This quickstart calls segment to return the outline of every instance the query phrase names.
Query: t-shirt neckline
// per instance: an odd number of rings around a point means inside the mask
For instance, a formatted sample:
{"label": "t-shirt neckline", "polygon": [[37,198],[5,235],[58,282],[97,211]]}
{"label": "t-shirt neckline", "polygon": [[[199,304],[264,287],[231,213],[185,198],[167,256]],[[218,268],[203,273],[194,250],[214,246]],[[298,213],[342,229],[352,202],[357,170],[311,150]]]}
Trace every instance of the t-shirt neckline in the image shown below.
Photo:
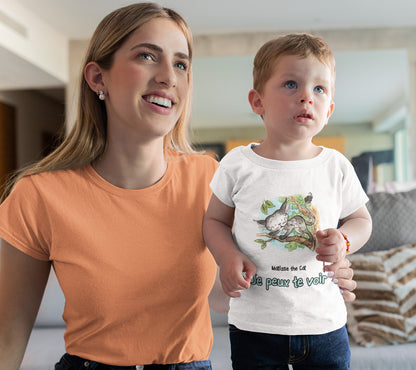
{"label": "t-shirt neckline", "polygon": [[300,160],[286,161],[271,159],[263,157],[254,152],[253,147],[259,144],[255,143],[252,143],[248,145],[241,148],[243,155],[247,157],[250,161],[260,166],[272,169],[290,169],[309,168],[314,167],[319,164],[323,162],[328,156],[329,152],[329,148],[321,147],[322,151],[316,156],[312,158]]}
{"label": "t-shirt neckline", "polygon": [[112,184],[99,175],[98,173],[91,164],[86,165],[85,170],[86,174],[93,183],[97,186],[109,193],[120,196],[125,197],[129,197],[133,198],[139,195],[143,196],[148,193],[152,193],[160,190],[168,183],[172,173],[172,163],[168,163],[167,168],[164,174],[160,180],[154,184],[148,187],[140,189],[127,189],[116,186]]}

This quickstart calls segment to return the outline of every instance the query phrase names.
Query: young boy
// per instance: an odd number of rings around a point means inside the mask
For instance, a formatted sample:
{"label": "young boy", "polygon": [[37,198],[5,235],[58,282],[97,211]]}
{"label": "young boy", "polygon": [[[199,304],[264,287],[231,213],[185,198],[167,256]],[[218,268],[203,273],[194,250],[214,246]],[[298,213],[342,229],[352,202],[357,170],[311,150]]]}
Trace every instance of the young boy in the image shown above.
{"label": "young boy", "polygon": [[204,222],[204,237],[220,268],[220,276],[224,291],[231,297],[229,319],[233,369],[285,369],[289,363],[296,369],[349,369],[350,354],[346,329],[346,309],[337,285],[332,283],[325,271],[325,262],[335,263],[362,247],[371,235],[371,219],[365,204],[368,200],[351,165],[346,158],[334,150],[314,145],[311,139],[325,127],[334,108],[335,59],[325,40],[308,34],[290,34],[268,42],[260,48],[254,60],[253,79],[254,87],[249,93],[249,101],[254,112],[262,117],[268,135],[262,143],[236,148],[224,157],[211,183],[213,193]]}

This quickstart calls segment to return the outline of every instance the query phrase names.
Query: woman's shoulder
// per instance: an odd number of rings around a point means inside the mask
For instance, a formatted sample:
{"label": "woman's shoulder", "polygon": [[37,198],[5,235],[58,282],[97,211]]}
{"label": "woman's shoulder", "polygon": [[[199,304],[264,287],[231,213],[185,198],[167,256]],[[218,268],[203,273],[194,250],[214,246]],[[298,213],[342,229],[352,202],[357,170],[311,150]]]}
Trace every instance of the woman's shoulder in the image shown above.
{"label": "woman's shoulder", "polygon": [[28,174],[21,178],[16,184],[14,188],[17,189],[33,190],[40,189],[47,192],[52,189],[56,189],[63,186],[67,186],[71,187],[77,179],[85,178],[87,170],[87,166],[79,168],[73,169],[58,170],[54,170],[38,173],[32,174]]}

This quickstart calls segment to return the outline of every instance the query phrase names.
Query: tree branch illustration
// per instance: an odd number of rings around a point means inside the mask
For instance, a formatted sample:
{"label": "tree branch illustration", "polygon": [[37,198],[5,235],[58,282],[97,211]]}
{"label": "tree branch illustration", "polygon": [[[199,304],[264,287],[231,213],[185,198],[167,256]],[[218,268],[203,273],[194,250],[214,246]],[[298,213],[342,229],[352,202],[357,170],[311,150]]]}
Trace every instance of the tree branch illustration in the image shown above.
{"label": "tree branch illustration", "polygon": [[273,240],[277,240],[281,242],[288,242],[286,243],[292,242],[296,242],[305,246],[313,251],[315,250],[316,246],[315,240],[310,240],[306,238],[299,236],[293,236],[285,238],[281,238],[281,237],[277,235],[273,235],[266,233],[260,233],[256,235],[258,236],[267,237],[269,238],[269,240],[265,240],[266,243]]}
{"label": "tree branch illustration", "polygon": [[299,211],[310,220],[311,218],[310,214],[309,213],[305,208],[306,208],[306,204],[304,209],[302,206],[301,208],[301,206],[294,196],[292,196],[290,197],[293,202],[294,203],[295,203]]}

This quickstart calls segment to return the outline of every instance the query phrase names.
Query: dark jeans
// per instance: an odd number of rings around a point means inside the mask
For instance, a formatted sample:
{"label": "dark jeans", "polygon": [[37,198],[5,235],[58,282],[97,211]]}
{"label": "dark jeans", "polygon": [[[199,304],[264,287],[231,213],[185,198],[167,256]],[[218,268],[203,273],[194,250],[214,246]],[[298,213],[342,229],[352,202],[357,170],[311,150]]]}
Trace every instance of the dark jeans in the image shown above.
{"label": "dark jeans", "polygon": [[[131,370],[142,369],[135,366],[119,366],[107,365],[84,359],[77,356],[70,355],[65,353],[60,360],[55,366],[55,370],[84,370],[88,369],[93,370]],[[211,364],[209,360],[203,361],[196,361],[188,363],[183,363],[163,365],[145,365],[143,370],[212,370]]]}
{"label": "dark jeans", "polygon": [[259,333],[240,330],[233,325],[229,326],[231,346],[233,370],[253,370],[257,369],[266,370],[279,370],[288,369],[288,364],[292,365],[293,369],[297,370],[324,369],[349,369],[350,357],[350,351],[347,331],[345,327],[326,334],[318,335],[301,335],[293,336]]}

